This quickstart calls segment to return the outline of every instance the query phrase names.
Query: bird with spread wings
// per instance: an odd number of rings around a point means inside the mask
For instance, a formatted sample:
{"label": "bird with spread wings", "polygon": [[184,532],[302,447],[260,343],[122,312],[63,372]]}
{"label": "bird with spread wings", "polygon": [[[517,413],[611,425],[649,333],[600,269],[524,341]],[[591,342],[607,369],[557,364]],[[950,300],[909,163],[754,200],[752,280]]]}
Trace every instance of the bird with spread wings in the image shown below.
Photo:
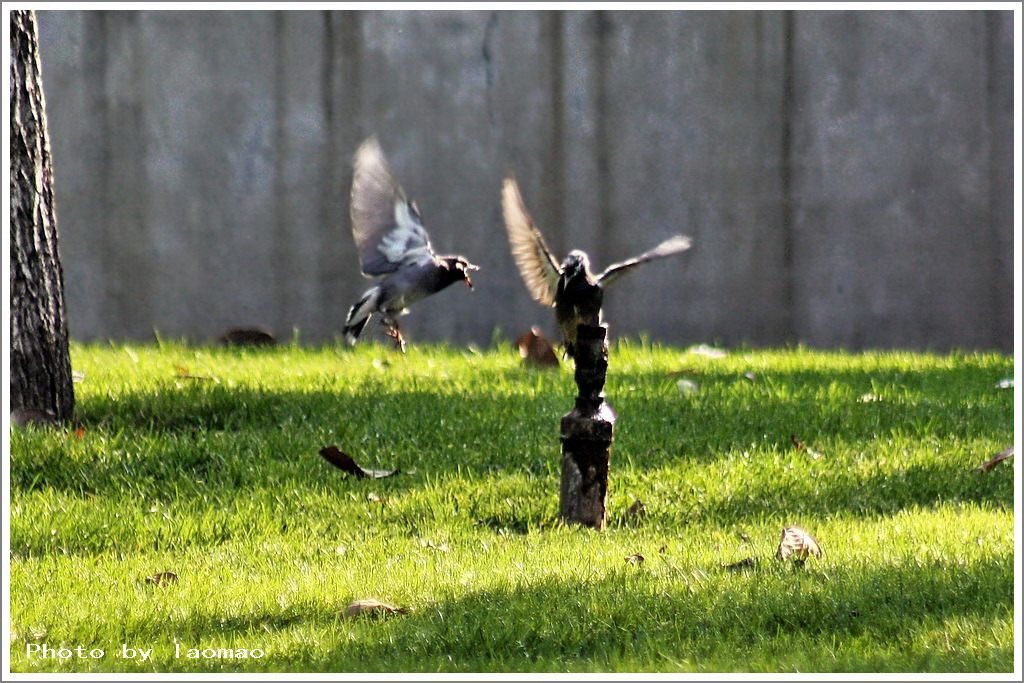
{"label": "bird with spread wings", "polygon": [[504,182],[502,196],[503,216],[513,257],[531,297],[543,306],[554,307],[557,321],[562,331],[564,348],[568,356],[573,357],[575,353],[576,330],[579,324],[600,325],[604,290],[610,284],[639,265],[686,251],[692,245],[689,237],[678,235],[666,240],[654,248],[635,257],[611,265],[598,275],[591,273],[588,255],[580,250],[572,250],[560,264],[554,256],[527,210],[515,179],[507,178]]}
{"label": "bird with spread wings", "polygon": [[407,199],[405,193],[393,177],[377,138],[371,137],[362,143],[355,155],[350,208],[351,226],[363,275],[369,278],[379,278],[378,283],[366,292],[349,310],[343,332],[349,344],[353,346],[373,314],[379,314],[388,334],[404,352],[405,343],[396,318],[407,313],[410,305],[461,280],[472,290],[470,271],[479,269],[461,256],[439,256],[435,254],[416,203]]}

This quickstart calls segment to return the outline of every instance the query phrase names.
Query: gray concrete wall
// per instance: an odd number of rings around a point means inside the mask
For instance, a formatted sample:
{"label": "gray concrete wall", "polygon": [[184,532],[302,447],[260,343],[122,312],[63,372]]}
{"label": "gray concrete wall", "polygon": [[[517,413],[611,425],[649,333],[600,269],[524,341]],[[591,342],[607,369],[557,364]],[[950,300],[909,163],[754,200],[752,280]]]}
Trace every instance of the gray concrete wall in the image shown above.
{"label": "gray concrete wall", "polygon": [[621,281],[605,301],[615,335],[647,333],[662,341],[775,344],[794,340],[821,346],[1013,347],[1012,13],[1006,12],[43,12],[39,15],[71,333],[78,339],[176,337],[206,340],[235,325],[263,325],[288,338],[296,327],[307,342],[334,338],[348,306],[364,289],[347,220],[351,154],[364,136],[377,132],[405,189],[417,199],[438,249],[463,253],[482,267],[474,294],[458,287],[418,304],[405,324],[411,338],[487,342],[496,326],[511,335],[536,322],[553,332],[552,315],[529,301],[508,252],[499,212],[500,179],[514,170],[529,206],[557,252],[584,247],[599,265],[631,254],[681,230],[695,237],[692,253]]}

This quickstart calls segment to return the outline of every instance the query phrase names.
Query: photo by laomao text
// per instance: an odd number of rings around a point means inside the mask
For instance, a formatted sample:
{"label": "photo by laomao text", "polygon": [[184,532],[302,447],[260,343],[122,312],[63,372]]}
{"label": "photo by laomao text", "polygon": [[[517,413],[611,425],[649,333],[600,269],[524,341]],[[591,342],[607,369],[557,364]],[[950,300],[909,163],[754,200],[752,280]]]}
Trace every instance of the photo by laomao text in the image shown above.
{"label": "photo by laomao text", "polygon": [[[155,648],[132,647],[123,643],[115,650],[109,651],[103,648],[91,648],[83,646],[70,647],[61,645],[56,647],[43,643],[28,643],[25,647],[25,655],[31,659],[65,660],[76,659],[103,659],[109,657],[125,660],[136,660],[142,662],[152,661]],[[173,647],[173,656],[178,659],[211,660],[238,659],[262,659],[266,653],[262,648],[209,648],[189,647],[176,642]]]}

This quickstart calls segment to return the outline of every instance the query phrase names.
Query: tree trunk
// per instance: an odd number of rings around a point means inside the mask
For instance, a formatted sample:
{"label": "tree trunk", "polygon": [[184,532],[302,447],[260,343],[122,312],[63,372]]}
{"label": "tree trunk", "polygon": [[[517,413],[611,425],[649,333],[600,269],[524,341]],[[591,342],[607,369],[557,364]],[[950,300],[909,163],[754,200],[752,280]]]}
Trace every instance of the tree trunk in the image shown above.
{"label": "tree trunk", "polygon": [[33,11],[11,11],[11,114],[10,129],[11,175],[10,297],[11,309],[11,408],[13,416],[22,415],[15,422],[27,420],[67,420],[73,415],[74,399],[68,345],[62,270],[57,249],[57,230],[53,191],[53,175],[45,113],[35,15]]}

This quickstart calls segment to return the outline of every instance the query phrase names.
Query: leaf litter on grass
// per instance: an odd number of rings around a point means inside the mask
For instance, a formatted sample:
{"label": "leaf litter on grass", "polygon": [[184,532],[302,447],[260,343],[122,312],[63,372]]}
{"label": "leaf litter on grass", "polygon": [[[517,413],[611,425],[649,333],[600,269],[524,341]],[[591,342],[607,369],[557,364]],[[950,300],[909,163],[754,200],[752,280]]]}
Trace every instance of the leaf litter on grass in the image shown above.
{"label": "leaf litter on grass", "polygon": [[348,474],[361,478],[379,479],[390,477],[399,473],[399,469],[386,470],[374,469],[368,469],[361,466],[348,454],[340,450],[333,444],[320,449],[319,454],[330,464]]}
{"label": "leaf litter on grass", "polygon": [[[47,624],[54,640],[81,640],[99,633],[119,634],[120,621],[95,613],[94,600],[110,605],[112,614],[140,622],[151,617],[92,580],[101,572],[130,584],[174,557],[193,574],[222,576],[215,594],[194,579],[160,590],[185,617],[245,625],[263,603],[309,614],[274,629],[269,645],[317,644],[302,661],[314,670],[535,669],[563,666],[573,670],[856,670],[885,660],[885,670],[993,670],[1012,662],[1012,625],[1006,611],[1007,576],[1012,587],[1012,493],[1008,476],[965,476],[977,455],[1009,443],[1010,394],[990,388],[1013,362],[1004,358],[766,351],[714,361],[689,357],[704,391],[683,407],[665,374],[678,363],[679,350],[614,346],[609,399],[623,410],[615,482],[624,518],[639,492],[652,514],[641,526],[616,525],[604,534],[582,533],[547,523],[557,515],[558,467],[523,470],[521,457],[557,459],[557,417],[571,401],[569,376],[522,372],[507,346],[469,359],[462,350],[423,349],[385,372],[374,371],[372,347],[353,351],[273,349],[259,355],[220,350],[215,363],[195,365],[192,349],[139,350],[137,371],[121,353],[75,346],[75,365],[90,373],[80,397],[88,438],[78,441],[61,430],[27,430],[13,434],[12,491],[12,626],[26,640],[31,624]],[[381,432],[427,476],[340,489],[296,452],[327,439],[344,422],[346,449],[380,441]],[[789,517],[841,545],[824,571],[791,574],[770,558],[779,530]],[[369,595],[398,610],[409,603],[440,605],[443,624],[430,611],[405,621],[387,612],[325,635],[317,615],[336,619],[350,600]],[[183,396],[164,397],[167,369],[178,363],[215,368],[232,392],[204,384]],[[863,636],[854,647],[821,653],[821,636],[843,637],[820,601],[836,597],[835,614],[860,613]],[[778,453],[792,429],[806,445],[827,448],[829,468],[799,466],[794,452]],[[605,657],[577,635],[548,630],[568,617],[624,655]],[[656,652],[705,648],[708,658],[676,665],[657,659]],[[887,403],[858,407],[854,400],[864,391],[887,392],[897,381],[907,384]],[[753,646],[730,628],[737,613],[767,634]],[[779,637],[783,600],[802,609],[799,627]],[[463,551],[451,555],[415,544],[422,537]],[[169,414],[166,430],[146,431],[152,414]],[[139,519],[123,518],[125,500],[139,500]],[[623,566],[629,552],[648,556],[643,566]],[[898,651],[880,634],[907,633]],[[762,374],[759,386],[738,377],[750,368]],[[156,516],[143,514],[153,500],[169,505]],[[450,377],[442,384],[426,381],[443,367]],[[941,617],[947,613],[977,615],[951,624]],[[739,528],[750,540],[745,548],[730,536]],[[890,554],[876,553],[878,538],[889,539]],[[55,608],[68,616],[58,624],[46,621]],[[757,567],[720,568],[751,558]],[[514,646],[524,632],[544,636]],[[309,539],[324,539],[314,559]],[[153,631],[158,647],[172,636]],[[690,626],[666,630],[664,619]],[[34,666],[15,652],[18,667]],[[686,618],[703,614],[698,629]],[[699,495],[699,511],[686,510]],[[501,621],[489,616],[501,604]]]}

